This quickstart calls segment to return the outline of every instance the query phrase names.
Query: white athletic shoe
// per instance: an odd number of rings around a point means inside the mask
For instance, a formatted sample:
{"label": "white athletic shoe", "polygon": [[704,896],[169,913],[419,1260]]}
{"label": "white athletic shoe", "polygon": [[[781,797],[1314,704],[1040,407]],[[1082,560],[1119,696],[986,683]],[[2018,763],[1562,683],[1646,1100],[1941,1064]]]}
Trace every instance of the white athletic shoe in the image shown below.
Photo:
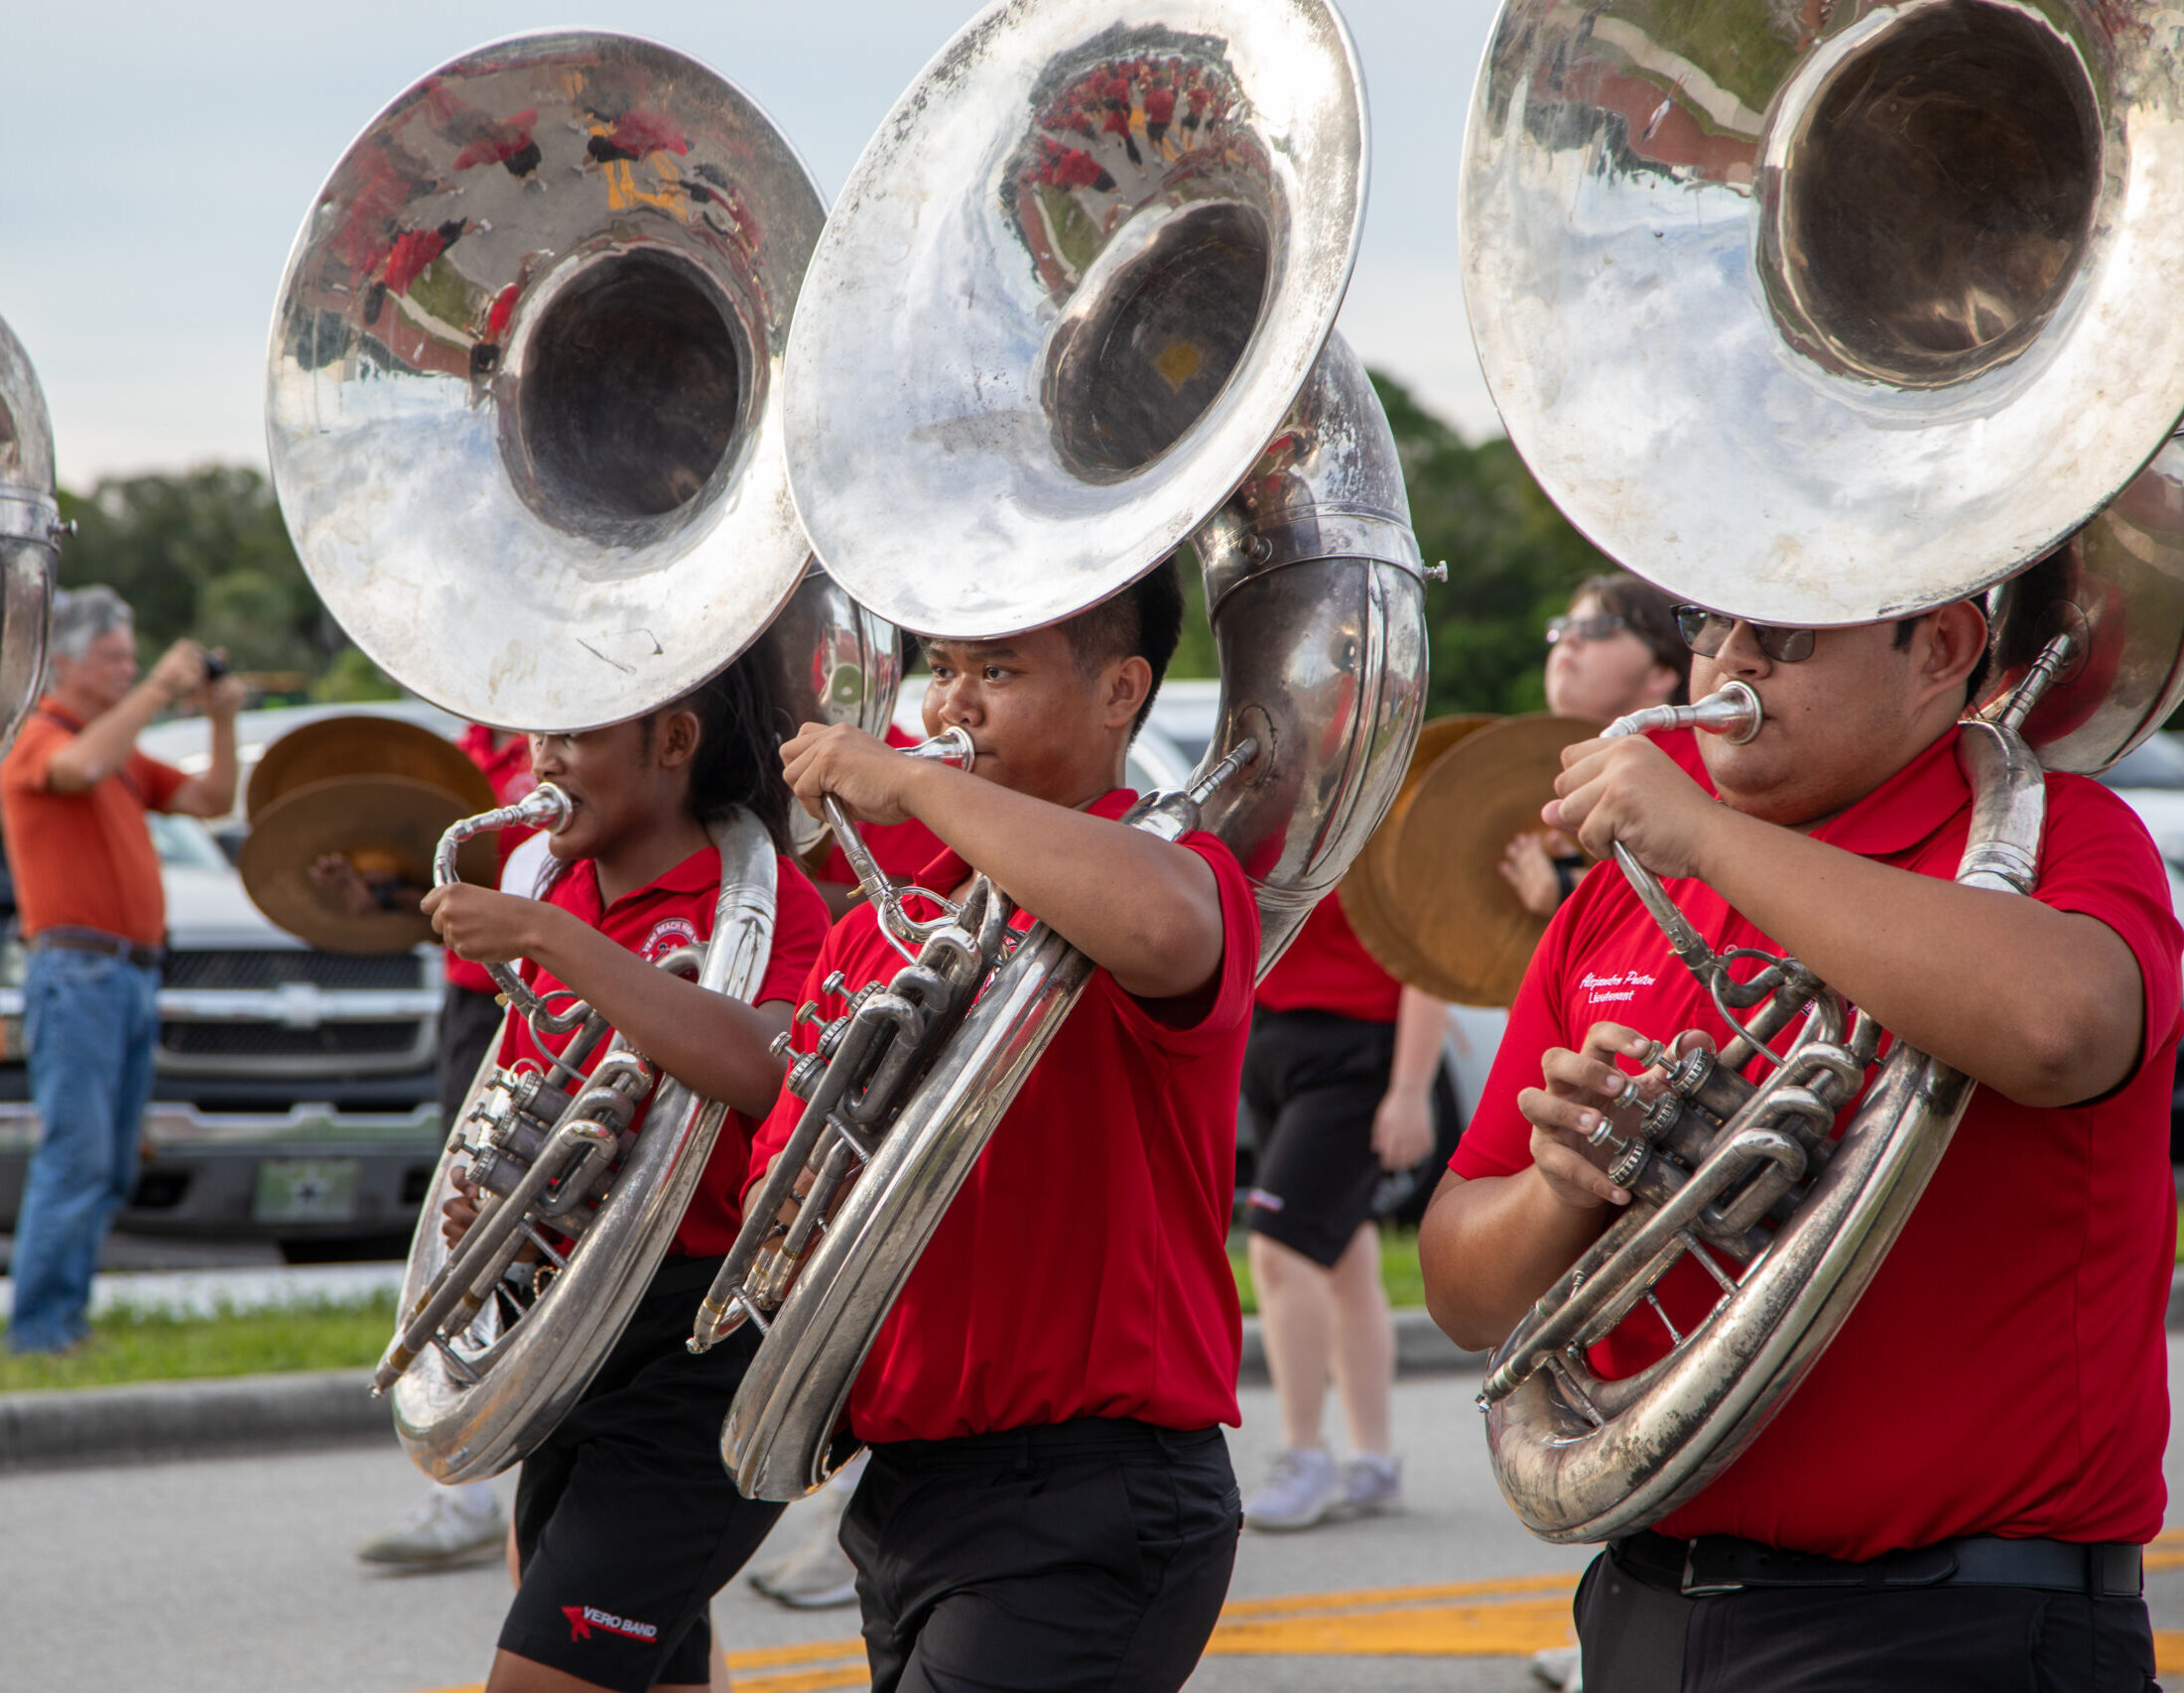
{"label": "white athletic shoe", "polygon": [[1334,1458],[1323,1448],[1283,1450],[1276,1455],[1267,1479],[1243,1503],[1245,1525],[1256,1529],[1282,1531],[1309,1528],[1323,1520],[1342,1495],[1342,1481]]}
{"label": "white athletic shoe", "polygon": [[838,1515],[821,1522],[786,1558],[765,1570],[752,1573],[750,1583],[757,1591],[785,1607],[798,1610],[816,1610],[855,1604],[855,1570],[838,1543]]}
{"label": "white athletic shoe", "polygon": [[1535,1652],[1530,1659],[1530,1669],[1534,1678],[1559,1693],[1582,1693],[1582,1661],[1580,1647],[1572,1645],[1543,1649]]}
{"label": "white athletic shoe", "polygon": [[816,1498],[809,1533],[784,1556],[749,1573],[751,1587],[786,1608],[801,1610],[827,1609],[855,1603],[854,1568],[839,1544],[840,1522],[864,1468],[865,1456],[860,1453]]}
{"label": "white athletic shoe", "polygon": [[1349,1517],[1401,1512],[1404,1506],[1401,1458],[1380,1454],[1359,1454],[1341,1467],[1342,1493],[1336,1507],[1338,1514]]}
{"label": "white athletic shoe", "polygon": [[406,1513],[397,1527],[360,1547],[356,1555],[363,1561],[417,1570],[458,1567],[499,1556],[508,1528],[497,1498],[480,1484],[452,1488],[437,1487]]}

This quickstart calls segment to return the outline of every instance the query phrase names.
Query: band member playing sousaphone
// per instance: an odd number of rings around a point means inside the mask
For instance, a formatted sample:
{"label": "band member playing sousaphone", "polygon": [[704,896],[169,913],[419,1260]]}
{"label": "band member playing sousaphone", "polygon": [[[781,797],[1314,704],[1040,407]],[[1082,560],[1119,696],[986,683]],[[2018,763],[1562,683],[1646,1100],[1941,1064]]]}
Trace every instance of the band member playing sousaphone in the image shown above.
{"label": "band member playing sousaphone", "polygon": [[[529,729],[536,790],[439,833],[426,911],[452,953],[485,966],[509,1006],[496,1057],[469,1081],[411,1248],[395,1331],[372,1377],[408,1453],[436,1481],[465,1483],[524,1464],[514,1514],[520,1585],[488,1682],[494,1689],[698,1687],[715,1679],[705,1608],[777,1514],[737,1497],[711,1436],[749,1362],[750,1340],[701,1360],[683,1348],[691,1308],[732,1235],[750,1125],[778,1091],[787,1008],[825,931],[825,906],[788,854],[801,848],[776,754],[784,728],[811,719],[884,725],[895,695],[894,635],[818,573],[789,499],[780,442],[781,358],[825,204],[794,148],[742,90],[696,61],[635,36],[562,30],[499,41],[435,68],[388,103],[328,174],[290,255],[268,352],[268,440],[275,481],[299,557],[333,617],[389,676],[461,718]],[[520,822],[550,834],[559,876],[537,900],[459,884],[461,848]]]}
{"label": "band member playing sousaphone", "polygon": [[[744,1230],[693,1323],[696,1347],[753,1325],[767,1334],[722,1424],[721,1454],[754,1498],[798,1498],[826,1478],[850,1436],[873,1454],[844,1521],[874,1688],[1180,1688],[1214,1628],[1237,1543],[1239,1503],[1220,1425],[1232,1419],[1241,1324],[1227,1254],[1238,1077],[1254,981],[1349,864],[1393,795],[1423,715],[1424,575],[1386,415],[1332,322],[1359,231],[1366,150],[1354,49],[1325,0],[1198,0],[1153,9],[1015,0],[988,8],[936,58],[865,150],[815,252],[786,361],[785,446],[798,513],[825,568],[863,605],[922,636],[932,673],[922,759],[842,728],[807,730],[783,747],[790,781],[856,858],[850,820],[919,820],[948,847],[903,891],[860,862],[867,894],[834,929],[810,986],[784,1096],[760,1135]],[[1138,800],[1118,786],[1128,743],[1175,649],[1184,602],[1171,556],[1190,535],[1222,675],[1218,730],[1184,789]]]}
{"label": "band member playing sousaphone", "polygon": [[[825,904],[786,853],[778,856],[773,946],[763,981],[745,1005],[653,966],[664,956],[710,939],[721,864],[707,828],[740,808],[759,818],[786,847],[788,798],[745,660],[690,697],[639,718],[588,732],[532,736],[534,774],[569,795],[572,819],[552,837],[553,878],[538,900],[458,883],[429,893],[424,907],[452,955],[481,965],[523,961],[524,983],[540,995],[573,990],[677,1081],[738,1113],[722,1129],[665,1257],[614,1349],[575,1408],[524,1461],[513,1509],[518,1592],[502,1628],[489,1687],[510,1690],[707,1686],[712,1671],[707,1604],[768,1533],[780,1506],[741,1498],[713,1453],[720,1406],[732,1395],[756,1336],[694,1359],[683,1347],[690,1306],[734,1235],[749,1132],[777,1092],[782,1061],[767,1048],[783,1028],[826,927]],[[572,1044],[509,1018],[496,1060],[503,1071],[544,1070]],[[476,1189],[464,1175],[447,1209],[446,1234],[453,1246],[476,1217]],[[605,1049],[571,1061],[591,1074]]]}
{"label": "band member playing sousaphone", "polygon": [[[1630,0],[1608,28],[1565,0],[1504,0],[1475,90],[1458,198],[1466,306],[1495,407],[1546,495],[1603,551],[1671,593],[1694,656],[1690,706],[1637,714],[1570,750],[1543,820],[1605,855],[1545,931],[1483,1101],[1422,1231],[1430,1303],[1452,1335],[1497,1348],[1479,1391],[1497,1484],[1526,1526],[1553,1542],[1606,1541],[1577,1600],[1587,1693],[2058,1688],[2143,1693],[2154,1671],[2139,1553],[2162,1523],[2166,1308],[2176,1217],[2165,1146],[2179,1015],[2179,932],[2153,843],[2096,775],[2153,731],[2178,704],[2184,547],[2184,323],[2167,309],[2184,249],[2184,69],[2150,4],[1843,6],[1787,30],[1757,6],[1703,37],[1674,4]],[[1679,768],[1640,732],[1665,720],[1700,726],[1701,774]]]}
{"label": "band member playing sousaphone", "polygon": [[[874,824],[919,820],[946,845],[918,883],[960,899],[976,866],[1017,901],[1019,930],[1041,920],[1096,963],[1088,988],[1023,1087],[918,1263],[851,1389],[847,1431],[873,1452],[841,1529],[857,1578],[874,1687],[1180,1687],[1209,1637],[1227,1586],[1240,1512],[1220,1423],[1234,1421],[1240,1319],[1224,1248],[1234,1154],[1234,1106],[1258,953],[1258,914],[1234,853],[1210,833],[1165,842],[1117,821],[1135,796],[1120,785],[1125,753],[1175,649],[1185,607],[1172,564],[1068,622],[995,641],[928,640],[927,729],[966,729],[976,751],[972,774],[910,758],[851,728],[808,729],[782,747],[789,781],[812,810],[829,794]],[[820,1013],[797,1023],[796,1050],[808,1053],[856,991],[901,967],[872,905],[860,904],[828,937],[806,992]],[[805,1101],[786,1092],[753,1144],[753,1185],[796,1128]]]}
{"label": "band member playing sousaphone", "polygon": [[[1590,1693],[2018,1687],[2118,1690],[2148,1687],[2153,1663],[2137,1551],[2162,1523],[2166,1301],[2175,1218],[2166,1167],[2168,1099],[2178,1032],[2180,939],[2158,853],[2130,810],[2096,782],[2051,773],[2037,886],[2028,898],[1953,882],[1972,818],[1957,721],[1984,661],[1986,617],[1967,599],[1914,618],[1820,630],[1768,627],[1683,606],[1696,696],[1741,681],[1765,709],[1755,739],[1699,736],[1712,793],[1641,735],[1574,745],[1543,820],[1603,855],[1618,841],[1658,875],[1709,946],[1790,954],[1893,1033],[1980,1083],[1952,1145],[1871,1285],[1817,1364],[1740,1457],[1653,1527],[1614,1539],[1581,1586],[1576,1609]],[[1626,1087],[1666,1032],[1696,1028],[1726,1047],[1731,1032],[1623,875],[1610,867],[1588,877],[1551,923],[1516,1002],[1495,1069],[1420,1236],[1429,1306],[1460,1345],[1494,1346],[1631,1200],[1606,1170],[1605,1132],[1630,1132]],[[1641,1371],[1706,1315],[1719,1295],[1704,1266],[1687,1256],[1591,1354],[1604,1379]]]}

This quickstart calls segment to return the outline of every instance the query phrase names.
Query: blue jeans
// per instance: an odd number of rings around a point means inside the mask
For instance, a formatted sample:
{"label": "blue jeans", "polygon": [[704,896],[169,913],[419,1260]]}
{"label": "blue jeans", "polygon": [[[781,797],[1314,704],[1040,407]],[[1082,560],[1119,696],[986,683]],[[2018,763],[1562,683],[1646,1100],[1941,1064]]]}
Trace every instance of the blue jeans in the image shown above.
{"label": "blue jeans", "polygon": [[150,1095],[157,1026],[158,972],[111,955],[50,948],[31,952],[25,986],[25,1038],[30,1047],[29,1078],[43,1132],[30,1164],[15,1234],[12,1268],[16,1298],[7,1340],[14,1352],[55,1351],[86,1336],[90,1284],[104,1232],[135,1186],[139,1129]]}

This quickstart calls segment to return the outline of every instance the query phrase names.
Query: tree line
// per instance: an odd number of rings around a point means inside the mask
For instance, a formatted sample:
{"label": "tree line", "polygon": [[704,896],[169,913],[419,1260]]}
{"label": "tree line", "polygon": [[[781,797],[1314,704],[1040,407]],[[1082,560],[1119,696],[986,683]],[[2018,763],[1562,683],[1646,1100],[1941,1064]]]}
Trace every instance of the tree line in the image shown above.
{"label": "tree line", "polygon": [[[62,514],[78,525],[61,557],[63,586],[105,582],[132,603],[147,661],[180,634],[226,648],[235,667],[331,701],[384,696],[396,690],[350,645],[319,599],[299,563],[266,477],[254,468],[217,464],[195,470],[103,478],[84,494],[61,493]],[[1544,620],[1564,605],[1574,585],[1610,565],[1549,503],[1505,439],[1469,443],[1395,382],[1376,373],[1374,378],[1395,436],[1420,547],[1427,562],[1448,561],[1449,582],[1427,585],[1432,712],[1540,710]],[[1174,674],[1214,675],[1214,649],[1202,617],[1191,620]]]}

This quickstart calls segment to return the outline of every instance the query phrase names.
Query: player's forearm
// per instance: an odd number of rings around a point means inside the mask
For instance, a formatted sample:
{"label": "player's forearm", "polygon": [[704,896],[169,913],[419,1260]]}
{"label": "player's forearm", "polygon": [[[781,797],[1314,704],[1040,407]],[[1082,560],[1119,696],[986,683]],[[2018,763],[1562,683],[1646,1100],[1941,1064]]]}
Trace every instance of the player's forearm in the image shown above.
{"label": "player's forearm", "polygon": [[693,1092],[755,1117],[765,1114],[778,1096],[784,1065],[767,1047],[789,1018],[786,1006],[753,1007],[657,968],[566,912],[542,903],[527,956],[578,992],[638,1051]]}
{"label": "player's forearm", "polygon": [[1448,1022],[1448,1005],[1408,985],[1402,989],[1398,1007],[1388,1093],[1424,1095],[1430,1091],[1442,1060]]}
{"label": "player's forearm", "polygon": [[235,716],[223,711],[210,717],[210,758],[208,767],[200,779],[203,785],[202,797],[208,809],[203,815],[218,817],[233,807],[238,783],[238,761]]}
{"label": "player's forearm", "polygon": [[2138,1050],[2143,1017],[2142,990],[2135,962],[2120,938],[2093,918],[2059,911],[2024,897],[1975,888],[1877,863],[1796,833],[1725,811],[1703,866],[1703,878],[1765,934],[1901,1038],[2025,1106],[2060,1106],[2099,1095],[2124,1079]]}
{"label": "player's forearm", "polygon": [[207,769],[182,786],[173,798],[172,809],[193,817],[222,818],[233,806],[238,784],[238,766],[235,725],[233,716],[224,714],[212,716],[210,754]]}
{"label": "player's forearm", "polygon": [[116,705],[87,723],[73,739],[55,753],[49,767],[49,784],[57,793],[84,792],[121,768],[127,761],[141,733],[171,701],[166,692],[149,679],[132,688]]}
{"label": "player's forearm", "polygon": [[1146,999],[1170,998],[1198,991],[1221,964],[1222,924],[1218,883],[1199,854],[1137,829],[1006,790],[939,764],[920,765],[910,793],[910,810],[959,854],[992,878],[1019,906],[1032,912],[1112,975],[1126,991]]}
{"label": "player's forearm", "polygon": [[1557,1200],[1533,1170],[1506,1177],[1444,1178],[1421,1224],[1419,1249],[1427,1307],[1436,1324],[1461,1347],[1483,1351],[1499,1344],[1546,1291],[1593,1242],[1610,1219],[1606,1209],[1580,1211]]}

